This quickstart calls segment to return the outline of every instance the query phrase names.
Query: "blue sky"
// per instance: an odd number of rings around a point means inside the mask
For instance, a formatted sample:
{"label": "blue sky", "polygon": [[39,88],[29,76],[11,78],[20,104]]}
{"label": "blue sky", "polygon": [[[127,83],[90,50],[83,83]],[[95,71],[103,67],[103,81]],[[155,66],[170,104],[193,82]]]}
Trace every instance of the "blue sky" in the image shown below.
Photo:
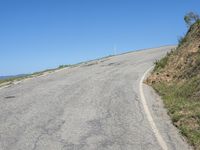
{"label": "blue sky", "polygon": [[153,47],[157,47],[163,45],[176,44],[178,37],[184,34],[186,29],[183,19],[186,12],[193,11],[199,13],[200,0],[0,0],[0,75],[8,75],[24,73],[29,73],[49,68],[53,68],[63,64],[71,64],[104,56],[114,54],[114,45],[116,45],[117,53],[120,53],[132,50]]}

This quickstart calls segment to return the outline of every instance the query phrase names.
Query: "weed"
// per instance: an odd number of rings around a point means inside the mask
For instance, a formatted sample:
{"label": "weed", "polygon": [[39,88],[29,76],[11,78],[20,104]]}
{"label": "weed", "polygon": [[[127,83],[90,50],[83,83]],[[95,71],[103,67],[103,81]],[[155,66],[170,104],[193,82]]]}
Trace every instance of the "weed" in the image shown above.
{"label": "weed", "polygon": [[188,40],[187,39],[186,36],[181,36],[180,38],[179,36],[178,43],[178,47],[179,47],[184,43]]}
{"label": "weed", "polygon": [[185,136],[186,136],[190,144],[192,144],[196,149],[200,149],[200,99],[199,97],[195,98],[195,93],[197,93],[200,89],[200,77],[195,77],[183,83],[168,85],[165,83],[157,83],[153,85],[154,89],[162,96],[165,105],[168,110],[169,115],[170,115],[175,126],[179,128],[181,133]]}
{"label": "weed", "polygon": [[168,52],[166,56],[159,60],[156,60],[154,64],[155,65],[154,70],[154,71],[158,71],[166,66],[168,62],[168,60],[170,56],[174,51],[170,51],[172,52]]}

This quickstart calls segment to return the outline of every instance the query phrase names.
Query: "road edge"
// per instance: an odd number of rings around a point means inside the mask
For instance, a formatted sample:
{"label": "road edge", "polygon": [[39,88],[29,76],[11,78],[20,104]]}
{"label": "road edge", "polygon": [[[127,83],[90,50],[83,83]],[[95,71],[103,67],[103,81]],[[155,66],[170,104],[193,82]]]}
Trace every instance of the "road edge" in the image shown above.
{"label": "road edge", "polygon": [[154,66],[151,67],[145,71],[145,72],[141,78],[139,84],[139,88],[141,101],[144,109],[144,111],[146,115],[148,121],[155,136],[160,146],[163,150],[168,150],[168,149],[167,145],[162,136],[156,125],[155,121],[154,121],[150,111],[147,104],[146,99],[144,95],[143,85],[144,80],[149,72],[153,69]]}

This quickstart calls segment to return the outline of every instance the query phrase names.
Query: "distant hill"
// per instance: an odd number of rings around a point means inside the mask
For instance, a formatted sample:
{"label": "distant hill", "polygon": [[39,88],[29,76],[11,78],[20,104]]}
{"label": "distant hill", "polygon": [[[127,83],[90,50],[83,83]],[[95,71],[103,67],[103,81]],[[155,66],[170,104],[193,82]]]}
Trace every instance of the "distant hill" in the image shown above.
{"label": "distant hill", "polygon": [[155,90],[162,96],[165,105],[168,109],[169,115],[170,115],[175,126],[179,128],[181,133],[187,138],[189,143],[195,147],[193,148],[200,150],[200,20],[198,20],[192,25],[191,25],[186,35],[180,40],[177,48],[169,53],[162,59],[156,62],[155,63],[155,67],[152,73],[146,81],[150,85],[152,85]]}
{"label": "distant hill", "polygon": [[0,76],[0,80],[9,79],[19,77],[23,77],[29,75],[27,74],[20,74],[18,75],[3,76]]}

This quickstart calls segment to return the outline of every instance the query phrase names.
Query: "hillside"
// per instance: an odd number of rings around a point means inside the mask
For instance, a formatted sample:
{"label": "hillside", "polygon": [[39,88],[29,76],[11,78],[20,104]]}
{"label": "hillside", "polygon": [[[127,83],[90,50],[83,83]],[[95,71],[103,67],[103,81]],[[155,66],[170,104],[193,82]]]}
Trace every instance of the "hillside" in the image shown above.
{"label": "hillside", "polygon": [[187,138],[189,143],[194,146],[195,149],[200,149],[200,20],[198,20],[192,25],[191,25],[186,35],[179,42],[179,44],[176,49],[174,49],[170,52],[163,58],[155,63],[155,67],[151,75],[147,78],[146,82],[150,85],[152,85],[155,90],[162,96],[165,105],[168,110],[169,114],[170,115],[175,126],[179,128],[181,133]]}

